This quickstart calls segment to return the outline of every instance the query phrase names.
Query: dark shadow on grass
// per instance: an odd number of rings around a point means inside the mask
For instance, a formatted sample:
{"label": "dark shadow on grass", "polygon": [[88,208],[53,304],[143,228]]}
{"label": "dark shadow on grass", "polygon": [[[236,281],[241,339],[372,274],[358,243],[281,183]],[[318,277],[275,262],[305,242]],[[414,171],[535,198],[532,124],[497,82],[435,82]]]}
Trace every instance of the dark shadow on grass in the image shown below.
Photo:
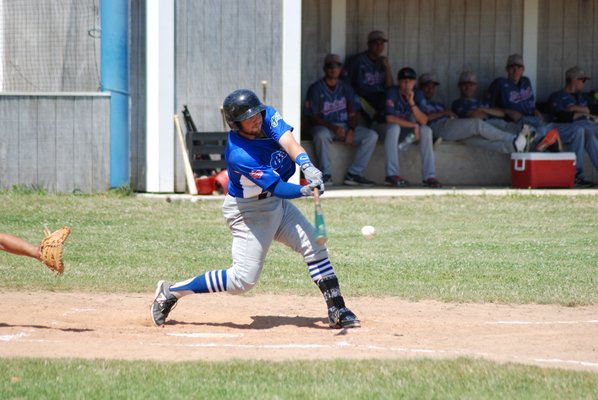
{"label": "dark shadow on grass", "polygon": [[67,328],[58,328],[40,325],[15,325],[3,323],[0,323],[0,328],[7,327],[12,327],[31,328],[38,329],[59,330],[65,332],[73,332],[77,333],[84,332],[89,332],[94,331],[93,329],[89,329]]}
{"label": "dark shadow on grass", "polygon": [[315,329],[329,329],[327,326],[327,320],[320,318],[303,317],[299,316],[294,317],[284,316],[252,316],[252,322],[248,324],[239,324],[232,322],[219,323],[209,322],[188,322],[173,320],[167,321],[165,325],[184,325],[207,326],[211,326],[224,327],[236,329],[253,329],[255,330],[270,329],[281,326],[290,325],[300,327]]}

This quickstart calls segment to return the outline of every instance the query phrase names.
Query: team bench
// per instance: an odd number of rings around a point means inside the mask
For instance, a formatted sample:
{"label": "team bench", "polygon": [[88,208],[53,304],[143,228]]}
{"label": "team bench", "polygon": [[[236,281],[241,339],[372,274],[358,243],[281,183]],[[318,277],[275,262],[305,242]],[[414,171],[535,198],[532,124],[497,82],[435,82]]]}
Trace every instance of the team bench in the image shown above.
{"label": "team bench", "polygon": [[[443,142],[436,147],[435,156],[437,177],[445,187],[458,186],[507,187],[511,185],[511,172],[510,155],[493,152],[483,149],[454,142]],[[421,161],[419,153],[419,146],[413,145],[405,151],[399,153],[401,176],[413,185],[421,185]],[[354,156],[355,147],[334,142],[331,148],[333,164],[332,176],[334,184],[341,185],[347,169]],[[385,175],[384,166],[385,157],[382,144],[378,143],[364,175],[380,184],[384,182]],[[598,183],[598,172],[593,167],[587,154],[584,158],[584,168],[587,179]],[[300,142],[311,158],[317,162],[312,142],[308,140]]]}

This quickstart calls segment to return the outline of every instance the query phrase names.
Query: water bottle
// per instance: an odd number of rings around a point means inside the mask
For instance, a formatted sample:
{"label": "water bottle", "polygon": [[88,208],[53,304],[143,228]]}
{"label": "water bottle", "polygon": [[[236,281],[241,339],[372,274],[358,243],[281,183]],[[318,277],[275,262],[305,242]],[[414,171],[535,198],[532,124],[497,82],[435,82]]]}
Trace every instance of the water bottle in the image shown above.
{"label": "water bottle", "polygon": [[400,151],[404,151],[408,149],[411,143],[413,143],[415,140],[415,133],[411,132],[410,132],[400,144],[399,142],[398,148]]}

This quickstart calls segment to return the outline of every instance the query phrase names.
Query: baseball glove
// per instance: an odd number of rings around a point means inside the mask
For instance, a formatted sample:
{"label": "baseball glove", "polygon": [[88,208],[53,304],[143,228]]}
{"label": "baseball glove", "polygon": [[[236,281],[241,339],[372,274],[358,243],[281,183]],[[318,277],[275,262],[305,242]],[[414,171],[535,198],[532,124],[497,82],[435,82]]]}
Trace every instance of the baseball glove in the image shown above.
{"label": "baseball glove", "polygon": [[41,261],[49,268],[53,271],[59,274],[63,273],[64,269],[64,265],[62,259],[62,254],[64,243],[72,230],[66,226],[52,233],[51,234],[47,226],[44,230],[45,236],[40,245]]}

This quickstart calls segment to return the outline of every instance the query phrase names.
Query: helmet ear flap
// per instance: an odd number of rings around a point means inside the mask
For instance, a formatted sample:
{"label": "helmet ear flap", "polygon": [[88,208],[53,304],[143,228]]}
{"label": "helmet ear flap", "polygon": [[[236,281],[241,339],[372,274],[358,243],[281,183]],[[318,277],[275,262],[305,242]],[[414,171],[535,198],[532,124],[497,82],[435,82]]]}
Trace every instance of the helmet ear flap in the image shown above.
{"label": "helmet ear flap", "polygon": [[238,131],[242,128],[241,127],[239,122],[232,121],[228,121],[227,119],[227,123],[232,131]]}

